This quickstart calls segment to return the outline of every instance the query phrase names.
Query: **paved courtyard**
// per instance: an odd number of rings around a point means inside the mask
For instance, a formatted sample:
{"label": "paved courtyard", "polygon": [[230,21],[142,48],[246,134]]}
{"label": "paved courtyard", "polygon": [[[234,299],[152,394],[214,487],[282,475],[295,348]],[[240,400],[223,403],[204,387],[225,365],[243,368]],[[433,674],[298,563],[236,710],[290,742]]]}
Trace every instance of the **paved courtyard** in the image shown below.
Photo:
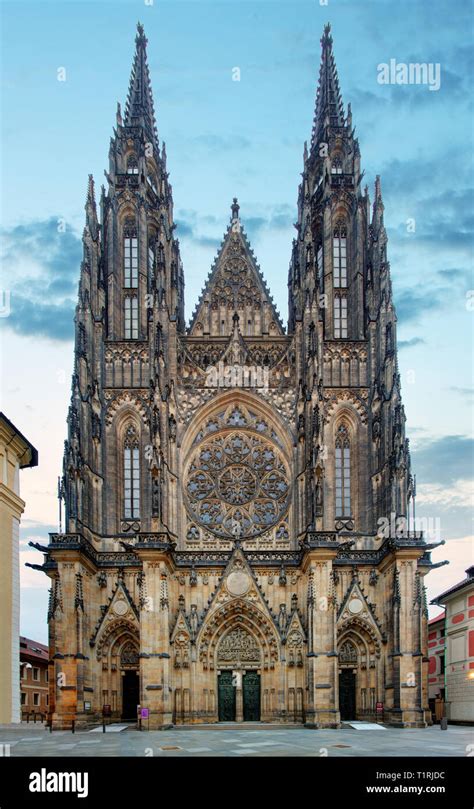
{"label": "paved courtyard", "polygon": [[453,726],[442,732],[438,725],[425,729],[396,729],[362,723],[355,723],[339,730],[313,730],[300,727],[263,727],[258,725],[210,726],[198,728],[176,728],[165,731],[140,732],[125,725],[110,725],[104,735],[101,728],[79,731],[73,734],[69,731],[49,731],[40,725],[0,726],[0,754],[14,756],[125,756],[203,757],[210,756],[241,757],[248,756],[384,756],[463,757],[474,752],[474,728]]}

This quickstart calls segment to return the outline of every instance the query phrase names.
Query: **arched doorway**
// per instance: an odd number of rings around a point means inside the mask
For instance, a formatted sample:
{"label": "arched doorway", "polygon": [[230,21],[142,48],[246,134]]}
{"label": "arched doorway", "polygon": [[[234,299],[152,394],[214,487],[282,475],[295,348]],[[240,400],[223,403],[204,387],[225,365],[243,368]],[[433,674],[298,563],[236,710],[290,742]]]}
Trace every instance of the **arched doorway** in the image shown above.
{"label": "arched doorway", "polygon": [[383,684],[381,679],[382,671],[380,664],[381,652],[381,646],[374,630],[364,621],[354,618],[341,626],[339,635],[338,650],[339,676],[339,708],[342,721],[361,720],[376,721],[376,704],[381,698]]}
{"label": "arched doorway", "polygon": [[229,630],[221,639],[218,646],[216,659],[218,675],[218,720],[224,722],[235,721],[259,721],[261,712],[261,676],[262,654],[260,646],[254,635],[241,625]]}
{"label": "arched doorway", "polygon": [[97,659],[102,662],[102,675],[98,709],[101,714],[105,705],[110,706],[114,720],[129,719],[137,720],[137,706],[140,702],[139,651],[139,639],[137,629],[128,621],[121,619],[116,621],[112,621],[99,638],[97,649]]}
{"label": "arched doorway", "polygon": [[356,719],[356,677],[358,661],[357,660],[357,649],[351,641],[347,640],[341,646],[339,652],[339,706],[341,721],[350,721]]}
{"label": "arched doorway", "polygon": [[138,650],[133,642],[127,641],[123,646],[120,653],[120,666],[122,682],[122,709],[121,718],[124,720],[136,720],[137,716],[137,707],[140,701],[139,676],[139,655]]}

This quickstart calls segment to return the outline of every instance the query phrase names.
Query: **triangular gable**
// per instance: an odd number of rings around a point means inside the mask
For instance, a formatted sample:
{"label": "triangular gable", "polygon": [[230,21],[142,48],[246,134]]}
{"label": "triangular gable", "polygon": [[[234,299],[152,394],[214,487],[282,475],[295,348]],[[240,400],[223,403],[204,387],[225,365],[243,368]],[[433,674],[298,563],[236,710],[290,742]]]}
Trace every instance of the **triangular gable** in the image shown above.
{"label": "triangular gable", "polygon": [[[268,288],[238,216],[238,206],[235,201],[232,207],[233,217],[228,227],[206,283],[193,314],[188,331],[189,336],[200,336],[204,333],[212,333],[212,328],[208,331],[209,310],[221,306],[233,314],[243,310],[246,303],[257,304],[262,312],[266,309],[265,323],[258,334],[284,335],[284,328],[279,314],[276,309]],[[229,322],[225,337],[229,335],[233,326]]]}
{"label": "triangular gable", "polygon": [[226,603],[239,599],[250,602],[270,618],[275,629],[279,631],[276,617],[272,612],[257,581],[255,576],[240,547],[236,547],[233,552],[217,587],[209,602],[207,609],[200,619],[199,628],[200,630],[213,613]]}
{"label": "triangular gable", "polygon": [[94,630],[90,643],[91,647],[95,645],[98,636],[105,622],[109,622],[112,619],[125,619],[138,626],[139,624],[139,612],[132,598],[130,593],[123,580],[119,578],[111,595]]}
{"label": "triangular gable", "polygon": [[363,624],[368,628],[375,632],[378,637],[384,640],[384,636],[378,621],[372,611],[365,595],[360,585],[358,578],[354,576],[349,586],[338,612],[337,624],[339,629],[345,624],[355,621]]}

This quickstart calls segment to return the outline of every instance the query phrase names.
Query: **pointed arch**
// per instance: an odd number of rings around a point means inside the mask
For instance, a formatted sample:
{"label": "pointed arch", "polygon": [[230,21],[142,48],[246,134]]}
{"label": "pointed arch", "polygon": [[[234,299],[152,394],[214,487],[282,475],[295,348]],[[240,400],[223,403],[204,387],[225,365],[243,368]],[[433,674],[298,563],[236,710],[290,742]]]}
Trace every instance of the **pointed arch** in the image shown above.
{"label": "pointed arch", "polygon": [[350,433],[345,421],[342,419],[336,429],[334,442],[335,448],[335,513],[336,519],[341,517],[350,518],[352,510],[351,487],[351,444]]}
{"label": "pointed arch", "polygon": [[243,599],[234,599],[213,612],[205,622],[199,632],[197,639],[198,655],[205,669],[215,670],[217,663],[217,652],[220,641],[230,630],[238,629],[249,634],[261,650],[261,657],[260,666],[266,670],[274,668],[278,658],[278,640],[275,628],[267,617],[255,604]]}

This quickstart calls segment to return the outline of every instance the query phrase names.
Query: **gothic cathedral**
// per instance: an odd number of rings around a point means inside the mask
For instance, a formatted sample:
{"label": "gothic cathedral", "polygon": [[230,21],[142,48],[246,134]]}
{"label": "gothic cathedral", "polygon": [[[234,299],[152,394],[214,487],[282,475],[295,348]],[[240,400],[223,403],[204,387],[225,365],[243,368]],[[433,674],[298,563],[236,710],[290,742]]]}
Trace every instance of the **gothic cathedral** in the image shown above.
{"label": "gothic cathedral", "polygon": [[98,215],[93,180],[89,179],[75,330],[75,359],[61,489],[66,511],[66,531],[51,535],[44,567],[52,582],[49,605],[51,717],[56,728],[98,722],[104,709],[115,719],[136,719],[139,705],[152,729],[179,724],[256,721],[336,728],[345,720],[378,718],[397,726],[423,727],[429,720],[427,692],[427,611],[423,578],[431,568],[430,549],[412,523],[413,482],[397,364],[396,328],[380,180],[376,181],[373,207],[361,183],[360,153],[349,108],[343,109],[329,26],[324,29],[312,140],[306,147],[288,279],[288,323],[285,329],[247,238],[236,198],[232,204],[229,225],[188,326],[184,314],[184,275],[174,220],[165,144],[158,141],[143,28],[139,24],[127,102],[123,114],[119,105]]}

